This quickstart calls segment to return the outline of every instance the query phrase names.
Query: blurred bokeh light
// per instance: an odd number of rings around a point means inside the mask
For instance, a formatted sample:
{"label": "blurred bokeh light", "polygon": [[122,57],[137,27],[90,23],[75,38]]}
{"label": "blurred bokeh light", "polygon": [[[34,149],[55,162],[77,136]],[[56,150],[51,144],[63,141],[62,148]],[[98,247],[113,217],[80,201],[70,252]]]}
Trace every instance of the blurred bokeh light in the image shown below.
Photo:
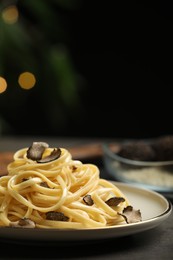
{"label": "blurred bokeh light", "polygon": [[34,75],[30,72],[24,72],[20,74],[18,80],[18,82],[21,88],[28,90],[34,87],[35,83],[36,83],[36,79]]}
{"label": "blurred bokeh light", "polygon": [[7,84],[6,80],[2,77],[0,77],[0,94],[6,91],[7,88]]}
{"label": "blurred bokeh light", "polygon": [[17,22],[19,14],[18,15],[18,10],[16,6],[14,5],[9,5],[9,6],[3,9],[2,12],[2,17],[4,22],[8,24],[13,24]]}

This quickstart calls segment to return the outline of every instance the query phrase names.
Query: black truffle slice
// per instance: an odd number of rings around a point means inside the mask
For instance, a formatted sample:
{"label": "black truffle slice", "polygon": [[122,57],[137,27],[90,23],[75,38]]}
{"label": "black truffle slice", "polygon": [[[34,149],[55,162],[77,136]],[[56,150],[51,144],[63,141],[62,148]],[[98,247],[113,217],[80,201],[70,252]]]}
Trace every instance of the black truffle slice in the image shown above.
{"label": "black truffle slice", "polygon": [[59,148],[55,148],[51,153],[51,154],[39,160],[36,161],[39,163],[45,163],[53,161],[59,158],[61,154],[61,149]]}
{"label": "black truffle slice", "polygon": [[127,205],[126,209],[125,207],[122,213],[117,213],[120,215],[124,218],[127,224],[132,223],[136,223],[142,221],[142,218],[140,210],[137,210],[133,209],[133,207],[129,205],[128,207]]}
{"label": "black truffle slice", "polygon": [[32,147],[31,145],[27,151],[27,158],[33,160],[35,160],[36,161],[41,159],[44,152],[47,147],[48,149],[49,145],[47,143],[43,142],[33,142]]}
{"label": "black truffle slice", "polygon": [[88,206],[92,206],[94,203],[93,199],[92,199],[91,195],[87,194],[89,195],[85,195],[83,198],[83,200]]}
{"label": "black truffle slice", "polygon": [[104,202],[108,205],[111,206],[118,206],[120,203],[125,201],[126,200],[122,197],[113,197]]}
{"label": "black truffle slice", "polygon": [[46,213],[46,218],[47,220],[62,221],[67,221],[70,219],[68,217],[63,214],[65,213],[59,212],[51,211]]}
{"label": "black truffle slice", "polygon": [[43,154],[46,148],[50,147],[49,146],[47,143],[43,142],[33,142],[32,146],[29,147],[27,151],[27,158],[36,161],[38,163],[45,163],[50,162],[57,159],[61,156],[61,149],[59,148],[54,148],[52,152],[47,156],[46,155],[43,159]]}
{"label": "black truffle slice", "polygon": [[35,228],[35,224],[31,219],[27,218],[23,217],[25,218],[22,218],[15,222],[11,222],[9,226],[12,227],[28,228]]}

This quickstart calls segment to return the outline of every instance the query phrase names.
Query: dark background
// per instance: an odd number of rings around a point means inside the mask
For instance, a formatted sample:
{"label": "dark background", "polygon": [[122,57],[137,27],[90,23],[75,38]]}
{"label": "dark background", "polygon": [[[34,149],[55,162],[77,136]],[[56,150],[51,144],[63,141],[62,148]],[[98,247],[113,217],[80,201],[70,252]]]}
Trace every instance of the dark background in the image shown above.
{"label": "dark background", "polygon": [[[4,62],[0,74],[7,78],[11,85],[6,92],[0,95],[0,111],[1,135],[38,135],[87,137],[99,137],[146,138],[173,133],[172,110],[172,89],[173,85],[172,78],[173,72],[172,68],[173,58],[172,53],[173,11],[172,4],[167,1],[88,1],[84,0],[78,1],[35,1],[38,5],[45,4],[42,8],[43,12],[34,7],[34,1],[30,1],[30,5],[25,1],[18,1],[17,5],[23,19],[20,20],[25,32],[32,40],[32,44],[28,44],[26,39],[26,49],[22,50],[11,45],[14,56],[3,55]],[[19,90],[15,84],[17,76],[21,70],[29,70],[34,72],[37,77],[37,83],[35,87],[28,91]],[[49,57],[54,57],[55,50],[60,55],[56,66],[54,69]],[[61,57],[61,54],[69,58],[64,61]],[[24,37],[21,36],[21,42],[24,46]],[[59,91],[59,86],[63,86],[63,91]],[[72,87],[69,82],[73,82]]]}

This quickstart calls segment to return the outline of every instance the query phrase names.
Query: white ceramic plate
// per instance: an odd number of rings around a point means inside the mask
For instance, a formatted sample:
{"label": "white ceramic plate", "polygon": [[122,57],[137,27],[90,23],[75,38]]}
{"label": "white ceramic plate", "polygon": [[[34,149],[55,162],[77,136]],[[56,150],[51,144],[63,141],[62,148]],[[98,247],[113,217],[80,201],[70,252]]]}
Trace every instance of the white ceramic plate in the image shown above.
{"label": "white ceramic plate", "polygon": [[168,218],[172,211],[172,205],[165,197],[154,191],[153,191],[127,184],[113,181],[116,186],[121,189],[121,190],[129,200],[132,206],[136,209],[140,209],[142,216],[142,222],[135,223],[131,224],[125,224],[112,227],[101,228],[97,229],[69,230],[43,229],[12,228],[2,227],[0,229],[0,238],[7,240],[29,241],[57,241],[61,242],[74,241],[90,241],[110,238],[117,237],[134,234],[140,232],[151,229],[159,225]]}

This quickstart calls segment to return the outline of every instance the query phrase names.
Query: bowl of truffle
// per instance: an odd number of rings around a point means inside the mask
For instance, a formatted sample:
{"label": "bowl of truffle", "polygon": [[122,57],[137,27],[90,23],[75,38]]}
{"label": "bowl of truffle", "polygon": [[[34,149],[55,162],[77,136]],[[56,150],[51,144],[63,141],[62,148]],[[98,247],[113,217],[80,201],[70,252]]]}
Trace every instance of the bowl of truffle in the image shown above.
{"label": "bowl of truffle", "polygon": [[162,136],[148,140],[125,140],[119,143],[104,143],[102,147],[103,149],[103,162],[107,173],[111,179],[118,181],[130,183],[157,191],[164,192],[173,192],[173,136],[168,135],[166,136]]}

